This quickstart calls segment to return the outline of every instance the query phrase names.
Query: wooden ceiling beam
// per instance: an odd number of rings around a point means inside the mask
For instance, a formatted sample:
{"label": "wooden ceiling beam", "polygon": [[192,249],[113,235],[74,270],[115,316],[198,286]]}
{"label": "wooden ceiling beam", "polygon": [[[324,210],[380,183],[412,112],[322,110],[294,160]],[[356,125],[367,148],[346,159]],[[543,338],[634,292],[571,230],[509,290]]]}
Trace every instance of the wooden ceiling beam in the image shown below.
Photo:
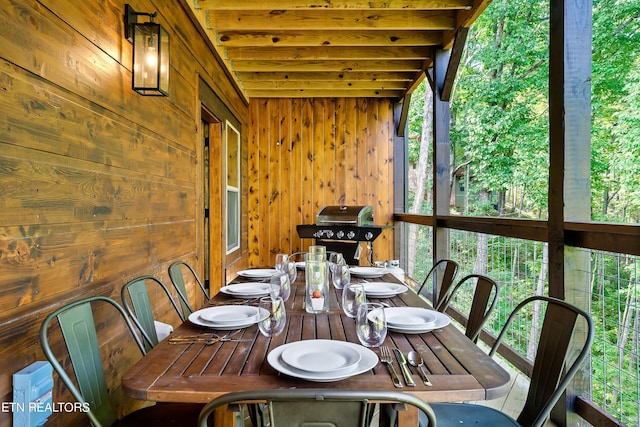
{"label": "wooden ceiling beam", "polygon": [[403,91],[371,90],[362,89],[354,90],[344,90],[328,91],[323,89],[319,90],[309,89],[301,89],[297,90],[247,90],[248,97],[255,98],[315,98],[313,97],[330,98],[355,97],[362,98],[385,97],[397,99],[402,96]]}
{"label": "wooden ceiling beam", "polygon": [[341,60],[333,61],[313,61],[309,60],[301,61],[284,61],[276,59],[272,61],[230,61],[233,68],[236,72],[251,71],[265,72],[274,71],[286,72],[297,71],[335,72],[362,71],[372,71],[379,72],[383,71],[408,72],[412,71],[417,72],[421,70],[422,61],[411,61],[403,60],[399,61],[383,60],[375,60],[345,61]]}
{"label": "wooden ceiling beam", "polygon": [[242,11],[206,10],[206,21],[209,28],[218,31],[232,31],[245,30],[249,31],[280,30],[339,30],[348,28],[350,30],[392,30],[400,28],[406,30],[445,30],[454,28],[456,11],[442,10],[435,11],[393,10],[332,10],[319,11],[315,10],[292,10],[260,11],[250,10]]}
{"label": "wooden ceiling beam", "polygon": [[296,47],[256,47],[226,47],[225,52],[225,57],[231,60],[270,60],[274,58],[281,60],[424,60],[430,58],[431,48],[415,47]]}
{"label": "wooden ceiling beam", "polygon": [[450,101],[451,94],[453,90],[453,87],[460,63],[466,42],[469,29],[463,27],[457,32],[449,60],[443,86],[441,89],[441,99],[444,101]]}
{"label": "wooden ceiling beam", "polygon": [[345,90],[363,89],[382,90],[406,90],[408,86],[408,82],[396,81],[381,81],[359,80],[353,80],[350,79],[343,81],[284,81],[280,80],[276,81],[267,80],[259,81],[245,81],[243,84],[244,89],[249,90],[267,89],[272,90],[279,90],[286,89],[290,90],[301,89]]}
{"label": "wooden ceiling beam", "polygon": [[358,1],[352,0],[333,0],[329,1],[319,0],[309,0],[304,2],[296,0],[282,0],[276,1],[254,0],[194,0],[196,9],[235,10],[261,10],[302,9],[322,10],[327,9],[382,9],[401,10],[412,9],[416,10],[445,9],[469,9],[472,5],[472,0],[362,0]]}
{"label": "wooden ceiling beam", "polygon": [[447,50],[452,48],[457,32],[457,28],[469,28],[488,6],[492,0],[475,0],[472,8],[462,11],[456,12],[455,26],[450,29],[443,31],[443,49]]}
{"label": "wooden ceiling beam", "polygon": [[434,31],[420,31],[386,30],[364,31],[338,30],[327,31],[323,30],[280,30],[276,31],[216,31],[216,38],[217,44],[229,47],[259,47],[280,46],[285,47],[308,46],[429,46],[440,45],[442,41],[442,33]]}
{"label": "wooden ceiling beam", "polygon": [[357,80],[362,81],[379,81],[383,82],[392,81],[412,82],[415,74],[414,72],[357,72],[353,71],[345,72],[304,72],[295,71],[291,72],[242,72],[236,73],[240,81],[247,82],[256,81],[260,82],[265,80],[278,81],[306,82],[309,81],[345,81],[349,80],[353,81]]}

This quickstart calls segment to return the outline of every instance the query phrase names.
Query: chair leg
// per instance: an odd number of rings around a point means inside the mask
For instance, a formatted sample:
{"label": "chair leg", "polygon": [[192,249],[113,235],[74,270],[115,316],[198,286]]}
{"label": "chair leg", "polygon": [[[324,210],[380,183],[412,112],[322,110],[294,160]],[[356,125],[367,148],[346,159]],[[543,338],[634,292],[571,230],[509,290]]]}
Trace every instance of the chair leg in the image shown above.
{"label": "chair leg", "polygon": [[264,404],[248,404],[247,409],[251,422],[254,427],[267,427],[268,423],[265,417]]}

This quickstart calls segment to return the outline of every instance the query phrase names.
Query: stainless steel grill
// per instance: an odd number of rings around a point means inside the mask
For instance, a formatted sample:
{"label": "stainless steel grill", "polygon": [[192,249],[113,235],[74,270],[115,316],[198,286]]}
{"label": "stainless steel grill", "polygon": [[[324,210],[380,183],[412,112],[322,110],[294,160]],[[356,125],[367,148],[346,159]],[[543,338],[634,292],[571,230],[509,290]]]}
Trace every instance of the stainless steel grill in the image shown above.
{"label": "stainless steel grill", "polygon": [[326,206],[320,210],[316,216],[316,225],[348,225],[366,226],[373,225],[373,210],[372,206]]}
{"label": "stainless steel grill", "polygon": [[384,227],[373,225],[373,206],[325,206],[316,214],[316,224],[305,224],[297,226],[297,232],[301,238],[314,238],[316,244],[326,246],[328,251],[341,252],[349,265],[358,265],[361,257],[361,242],[368,242],[369,251],[368,255],[370,262],[373,258],[373,242],[383,231]]}

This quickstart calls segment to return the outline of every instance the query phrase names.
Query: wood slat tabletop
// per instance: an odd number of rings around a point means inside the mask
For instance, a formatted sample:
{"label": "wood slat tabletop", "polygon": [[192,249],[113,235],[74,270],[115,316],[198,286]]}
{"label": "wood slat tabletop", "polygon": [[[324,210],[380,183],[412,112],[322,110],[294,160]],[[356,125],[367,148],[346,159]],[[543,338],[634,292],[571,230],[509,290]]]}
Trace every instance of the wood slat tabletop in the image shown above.
{"label": "wood slat tabletop", "polygon": [[[359,343],[355,329],[355,320],[344,315],[339,304],[340,290],[333,291],[329,313],[309,314],[304,311],[304,274],[299,274],[292,288],[292,294],[287,303],[287,326],[280,336],[269,338],[261,335],[256,324],[233,336],[247,341],[217,343],[212,345],[196,344],[169,344],[168,340],[163,341],[126,372],[122,379],[122,387],[128,395],[136,399],[161,402],[207,402],[218,396],[231,392],[254,389],[307,388],[322,388],[362,390],[395,390],[386,367],[380,363],[365,373],[339,381],[323,383],[294,378],[279,373],[267,363],[267,355],[273,349],[283,344],[307,339],[328,339]],[[406,334],[390,331],[384,343],[392,348],[397,347],[405,353],[413,349],[422,354],[432,385],[424,386],[416,370],[410,367],[416,386],[401,389],[416,395],[428,402],[434,402],[493,399],[506,394],[510,375],[454,326],[449,325],[441,329],[421,334]],[[429,307],[427,302],[409,290],[395,297],[376,300],[393,306]],[[212,333],[208,329],[186,321],[173,332],[172,336],[179,336]],[[237,304],[241,301],[221,293],[210,300],[209,305]],[[394,276],[388,274],[373,281],[399,282]]]}

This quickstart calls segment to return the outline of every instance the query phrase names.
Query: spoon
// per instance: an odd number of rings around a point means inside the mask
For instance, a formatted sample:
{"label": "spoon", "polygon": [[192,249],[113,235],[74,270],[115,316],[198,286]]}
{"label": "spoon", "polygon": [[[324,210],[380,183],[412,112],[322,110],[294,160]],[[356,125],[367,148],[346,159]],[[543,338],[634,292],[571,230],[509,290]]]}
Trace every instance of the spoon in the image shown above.
{"label": "spoon", "polygon": [[423,379],[423,383],[427,386],[433,386],[429,379],[423,367],[424,363],[419,353],[413,350],[408,353],[408,360],[409,364],[413,366],[418,368],[420,375]]}

